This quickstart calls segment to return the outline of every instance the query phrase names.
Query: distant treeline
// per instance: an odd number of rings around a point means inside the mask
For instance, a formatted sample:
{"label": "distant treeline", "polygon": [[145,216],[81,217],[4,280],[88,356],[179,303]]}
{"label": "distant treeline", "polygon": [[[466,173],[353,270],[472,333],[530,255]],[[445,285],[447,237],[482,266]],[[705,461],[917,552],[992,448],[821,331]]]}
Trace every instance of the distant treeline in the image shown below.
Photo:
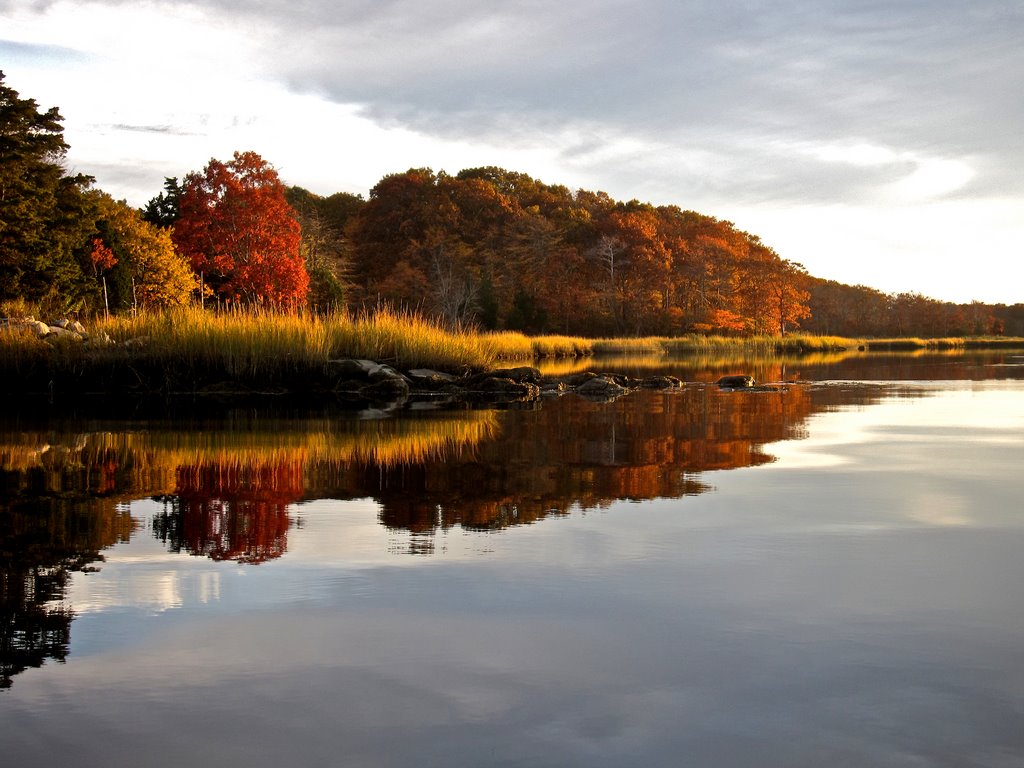
{"label": "distant treeline", "polygon": [[914,293],[889,294],[864,286],[851,286],[814,277],[732,223],[676,207],[616,201],[604,193],[548,185],[521,173],[490,167],[465,170],[454,176],[419,168],[385,177],[372,189],[368,200],[342,193],[321,197],[294,186],[287,194],[302,223],[307,262],[331,261],[348,306],[372,305],[380,301],[411,307],[453,321],[471,322],[486,328],[589,335],[671,335],[683,333],[778,333],[796,329],[843,336],[953,336],[999,334],[1024,335],[1024,305],[949,304]]}
{"label": "distant treeline", "polygon": [[273,167],[253,152],[236,153],[228,162],[213,160],[202,170],[166,180],[164,190],[139,211],[93,187],[93,179],[63,171],[66,149],[57,108],[44,112],[6,86],[0,73],[0,297],[52,313],[90,313],[201,302],[207,304],[348,310],[386,305],[434,317],[448,325],[591,336],[675,335],[688,333],[779,334],[797,329],[848,336],[1024,334],[1024,306],[953,305],[915,294],[892,295],[809,276],[802,266],[785,259],[758,238],[725,221],[677,207],[618,201],[603,193],[547,184],[523,174],[494,167],[468,169],[454,175],[419,168],[386,176],[364,197],[343,193],[323,197],[282,183]]}

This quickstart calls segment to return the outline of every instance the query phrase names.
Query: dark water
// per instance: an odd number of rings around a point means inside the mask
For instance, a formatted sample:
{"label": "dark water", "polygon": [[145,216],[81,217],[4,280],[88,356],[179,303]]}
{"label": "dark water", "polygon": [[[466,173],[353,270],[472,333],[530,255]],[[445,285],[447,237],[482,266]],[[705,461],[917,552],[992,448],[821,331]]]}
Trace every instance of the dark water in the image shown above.
{"label": "dark water", "polygon": [[773,363],[634,363],[638,368],[667,367],[694,382],[745,369],[768,381],[799,381],[775,392],[729,393],[701,384],[673,393],[638,392],[605,404],[570,395],[529,407],[382,412],[246,410],[112,418],[101,409],[42,418],[9,409],[0,423],[0,755],[2,765],[145,766],[827,766],[1023,766],[1024,747],[1024,358],[1001,354],[882,356]]}

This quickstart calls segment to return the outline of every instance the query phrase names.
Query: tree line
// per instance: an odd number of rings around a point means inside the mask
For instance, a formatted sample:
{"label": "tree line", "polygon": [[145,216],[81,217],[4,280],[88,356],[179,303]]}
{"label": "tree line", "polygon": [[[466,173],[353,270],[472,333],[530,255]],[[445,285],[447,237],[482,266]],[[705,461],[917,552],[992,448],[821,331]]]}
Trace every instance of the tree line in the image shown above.
{"label": "tree line", "polygon": [[817,278],[730,222],[677,207],[617,201],[605,193],[547,184],[522,173],[495,167],[469,168],[455,175],[420,168],[384,176],[365,198],[343,192],[324,197],[282,182],[271,165],[254,152],[238,152],[229,161],[212,160],[204,169],[166,180],[163,190],[138,210],[95,188],[93,178],[64,171],[66,150],[58,109],[43,110],[5,85],[0,72],[0,300],[19,299],[66,313],[174,306],[191,302],[322,310],[368,308],[383,304],[418,311],[451,325],[579,335],[780,334],[796,329],[841,335],[955,335],[1024,332],[1024,306],[952,305],[915,294],[892,294]]}

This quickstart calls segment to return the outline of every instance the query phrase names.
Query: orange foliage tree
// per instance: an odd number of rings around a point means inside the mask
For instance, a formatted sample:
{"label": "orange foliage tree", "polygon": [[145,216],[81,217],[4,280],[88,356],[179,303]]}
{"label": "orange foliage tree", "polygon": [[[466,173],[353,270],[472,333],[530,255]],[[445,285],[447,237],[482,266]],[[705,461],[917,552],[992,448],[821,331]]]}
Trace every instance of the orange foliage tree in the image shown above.
{"label": "orange foliage tree", "polygon": [[226,300],[253,304],[292,305],[305,302],[309,288],[309,278],[300,251],[301,232],[295,214],[285,199],[285,188],[274,169],[254,152],[236,153],[228,163],[212,159],[202,173],[190,173],[185,178],[179,205],[180,214],[173,231],[174,244],[191,262],[193,268],[213,291]]}

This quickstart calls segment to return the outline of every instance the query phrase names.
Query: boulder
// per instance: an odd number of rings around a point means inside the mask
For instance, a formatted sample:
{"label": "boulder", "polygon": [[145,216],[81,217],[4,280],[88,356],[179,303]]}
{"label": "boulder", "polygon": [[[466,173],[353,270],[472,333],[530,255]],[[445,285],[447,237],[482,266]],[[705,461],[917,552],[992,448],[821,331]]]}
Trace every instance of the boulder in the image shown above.
{"label": "boulder", "polygon": [[356,359],[333,359],[326,362],[326,371],[327,375],[333,378],[344,379],[369,379],[370,371],[379,365],[375,361]]}
{"label": "boulder", "polygon": [[75,341],[82,341],[83,337],[77,333],[67,328],[58,326],[49,326],[48,331],[47,338],[60,339],[66,338]]}
{"label": "boulder", "polygon": [[446,391],[453,386],[457,379],[453,375],[429,369],[414,369],[407,372],[406,376],[413,388],[422,391]]}
{"label": "boulder", "polygon": [[659,390],[681,388],[685,385],[681,380],[676,377],[667,375],[661,375],[657,376],[651,376],[644,379],[640,382],[640,387],[648,389],[661,389]]}
{"label": "boulder", "polygon": [[38,337],[43,338],[49,335],[51,331],[50,327],[44,322],[30,319],[19,324],[23,328],[27,329],[34,333]]}
{"label": "boulder", "polygon": [[537,385],[527,381],[516,381],[507,377],[489,376],[474,382],[472,386],[467,388],[470,392],[479,393],[511,395],[524,398],[538,397],[541,391]]}
{"label": "boulder", "polygon": [[541,391],[545,394],[560,394],[567,391],[567,386],[565,382],[560,379],[552,377],[545,377],[540,384]]}
{"label": "boulder", "polygon": [[740,388],[753,387],[755,383],[755,379],[751,376],[747,375],[730,375],[721,377],[717,382],[717,385],[722,388]]}
{"label": "boulder", "polygon": [[400,379],[404,381],[408,384],[408,382],[404,376],[392,367],[385,364],[375,364],[368,372],[368,377],[372,383],[387,380]]}
{"label": "boulder", "polygon": [[577,387],[575,391],[579,394],[590,396],[606,397],[619,395],[626,392],[627,388],[618,383],[611,378],[603,376],[596,376],[589,379]]}
{"label": "boulder", "polygon": [[565,378],[565,383],[567,386],[575,388],[592,379],[597,378],[597,374],[589,371],[585,371],[579,373],[573,374]]}
{"label": "boulder", "polygon": [[407,371],[407,377],[414,381],[428,380],[429,381],[441,381],[449,383],[456,381],[456,377],[454,375],[430,369],[420,368],[422,369],[414,369]]}
{"label": "boulder", "polygon": [[538,368],[527,366],[523,366],[514,368],[498,369],[490,372],[489,375],[493,377],[510,379],[516,382],[527,382],[535,384],[539,384],[541,380],[541,374]]}
{"label": "boulder", "polygon": [[359,394],[371,400],[382,400],[389,401],[399,399],[403,399],[408,396],[410,389],[408,383],[400,376],[393,378],[381,378],[374,382],[359,388]]}

